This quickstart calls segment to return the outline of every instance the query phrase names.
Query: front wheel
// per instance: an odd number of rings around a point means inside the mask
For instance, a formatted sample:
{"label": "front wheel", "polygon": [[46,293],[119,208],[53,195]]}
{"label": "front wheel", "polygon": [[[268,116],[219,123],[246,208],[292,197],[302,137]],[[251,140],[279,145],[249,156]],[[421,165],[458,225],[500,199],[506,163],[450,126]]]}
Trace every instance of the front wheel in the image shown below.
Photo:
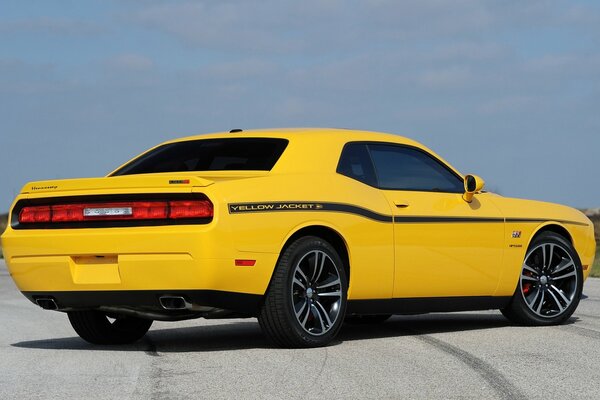
{"label": "front wheel", "polygon": [[81,338],[90,343],[103,345],[126,344],[135,342],[142,338],[148,331],[153,321],[129,316],[116,315],[115,318],[110,318],[104,313],[93,309],[88,311],[76,311],[68,312],[68,318],[73,328]]}
{"label": "front wheel", "polygon": [[283,347],[315,347],[327,345],[337,334],[343,322],[347,303],[347,278],[342,259],[330,243],[318,237],[308,236],[297,240],[284,250],[277,265],[259,316],[259,323],[265,335],[276,344]]}
{"label": "front wheel", "polygon": [[514,322],[525,325],[552,325],[559,324],[567,320],[573,313],[578,305],[581,296],[583,284],[583,278],[581,262],[571,243],[558,234],[549,232],[541,234],[533,240],[529,247],[521,269],[521,273],[517,287],[510,304],[502,312],[507,318]]}

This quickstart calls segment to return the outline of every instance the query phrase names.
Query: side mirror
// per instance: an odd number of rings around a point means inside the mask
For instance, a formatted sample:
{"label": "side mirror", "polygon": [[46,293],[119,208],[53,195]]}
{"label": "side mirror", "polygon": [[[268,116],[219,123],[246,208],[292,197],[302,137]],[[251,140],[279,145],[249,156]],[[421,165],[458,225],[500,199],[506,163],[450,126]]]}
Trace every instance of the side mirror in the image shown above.
{"label": "side mirror", "polygon": [[471,203],[475,193],[480,192],[483,188],[485,184],[484,180],[478,176],[474,175],[466,175],[464,179],[464,187],[465,193],[463,194],[463,198],[466,202]]}

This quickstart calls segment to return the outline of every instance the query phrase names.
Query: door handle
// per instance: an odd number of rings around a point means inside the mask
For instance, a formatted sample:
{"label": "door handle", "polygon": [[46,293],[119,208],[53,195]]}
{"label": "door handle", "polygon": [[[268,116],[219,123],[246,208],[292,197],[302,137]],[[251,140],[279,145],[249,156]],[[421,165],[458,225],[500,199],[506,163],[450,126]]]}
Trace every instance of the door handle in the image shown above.
{"label": "door handle", "polygon": [[405,201],[394,201],[394,205],[395,204],[397,208],[405,208],[409,207],[409,203]]}

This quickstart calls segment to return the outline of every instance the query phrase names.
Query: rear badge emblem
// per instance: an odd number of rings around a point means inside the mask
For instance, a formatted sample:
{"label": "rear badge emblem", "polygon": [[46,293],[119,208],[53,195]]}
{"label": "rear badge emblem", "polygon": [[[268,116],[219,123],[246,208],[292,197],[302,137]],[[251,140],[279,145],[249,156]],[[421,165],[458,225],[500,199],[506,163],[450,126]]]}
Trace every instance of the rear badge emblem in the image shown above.
{"label": "rear badge emblem", "polygon": [[106,208],[84,208],[83,213],[83,217],[97,217],[118,216],[130,216],[134,213],[132,207],[108,207]]}
{"label": "rear badge emblem", "polygon": [[521,231],[513,231],[512,234],[512,238],[516,239],[521,237]]}

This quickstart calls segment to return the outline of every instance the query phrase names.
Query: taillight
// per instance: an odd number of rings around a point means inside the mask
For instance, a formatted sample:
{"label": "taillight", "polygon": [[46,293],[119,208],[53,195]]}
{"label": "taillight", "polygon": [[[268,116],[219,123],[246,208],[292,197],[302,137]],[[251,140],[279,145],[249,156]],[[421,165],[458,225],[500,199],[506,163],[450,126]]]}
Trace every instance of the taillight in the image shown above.
{"label": "taillight", "polygon": [[36,207],[24,207],[19,214],[19,223],[42,223],[51,221],[51,210],[49,206],[38,206]]}
{"label": "taillight", "polygon": [[114,202],[104,203],[59,204],[47,206],[27,206],[22,208],[18,216],[19,223],[45,223],[97,221],[142,220],[196,219],[213,217],[213,205],[207,198],[200,200],[147,201]]}
{"label": "taillight", "polygon": [[170,209],[169,217],[173,219],[188,218],[205,218],[213,216],[213,207],[211,202],[207,200],[192,200],[188,201],[169,201]]}
{"label": "taillight", "polygon": [[84,221],[83,209],[83,205],[58,205],[54,206],[51,206],[52,213],[51,218],[51,222],[61,222],[80,221]]}

